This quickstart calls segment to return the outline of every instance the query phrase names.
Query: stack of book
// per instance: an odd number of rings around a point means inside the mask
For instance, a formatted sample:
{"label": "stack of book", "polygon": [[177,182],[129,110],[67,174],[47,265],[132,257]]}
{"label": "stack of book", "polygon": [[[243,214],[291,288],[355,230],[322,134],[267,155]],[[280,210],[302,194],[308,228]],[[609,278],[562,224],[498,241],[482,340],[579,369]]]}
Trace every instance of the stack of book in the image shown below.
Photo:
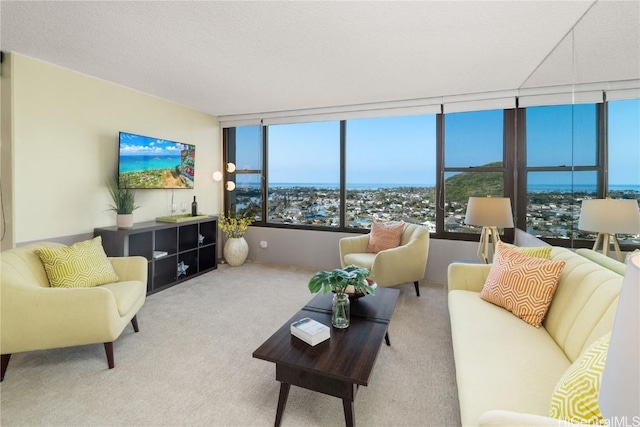
{"label": "stack of book", "polygon": [[309,344],[314,346],[330,338],[330,328],[327,326],[308,317],[306,317],[291,324],[291,334]]}

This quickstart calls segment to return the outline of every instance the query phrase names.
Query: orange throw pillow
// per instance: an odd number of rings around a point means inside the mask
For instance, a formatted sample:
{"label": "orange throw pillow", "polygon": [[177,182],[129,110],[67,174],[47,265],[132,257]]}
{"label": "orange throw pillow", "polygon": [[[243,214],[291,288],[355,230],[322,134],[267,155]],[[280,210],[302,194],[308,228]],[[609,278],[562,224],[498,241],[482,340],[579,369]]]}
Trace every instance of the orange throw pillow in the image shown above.
{"label": "orange throw pillow", "polygon": [[394,248],[400,245],[402,234],[404,230],[404,223],[389,223],[373,222],[369,239],[367,250],[370,253],[377,253],[383,250]]}
{"label": "orange throw pillow", "polygon": [[506,309],[532,326],[540,327],[545,316],[557,287],[557,283],[564,267],[565,261],[552,261],[544,259],[531,257],[516,251],[499,242],[498,250],[486,281],[480,295],[482,299]]}

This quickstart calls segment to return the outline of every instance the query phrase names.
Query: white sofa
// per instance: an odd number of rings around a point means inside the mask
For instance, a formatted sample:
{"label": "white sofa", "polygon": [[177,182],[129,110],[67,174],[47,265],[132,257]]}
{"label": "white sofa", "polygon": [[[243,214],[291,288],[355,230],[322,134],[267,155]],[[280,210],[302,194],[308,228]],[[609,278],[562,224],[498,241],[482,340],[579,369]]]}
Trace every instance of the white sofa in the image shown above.
{"label": "white sofa", "polygon": [[448,267],[448,298],[462,426],[476,425],[513,426],[568,425],[563,422],[548,417],[552,394],[556,384],[570,365],[589,345],[612,329],[623,277],[567,249],[553,247],[552,260],[567,260],[559,281],[557,289],[542,327],[538,328],[531,326],[504,309],[480,299],[479,295],[490,269],[491,265],[455,263]]}

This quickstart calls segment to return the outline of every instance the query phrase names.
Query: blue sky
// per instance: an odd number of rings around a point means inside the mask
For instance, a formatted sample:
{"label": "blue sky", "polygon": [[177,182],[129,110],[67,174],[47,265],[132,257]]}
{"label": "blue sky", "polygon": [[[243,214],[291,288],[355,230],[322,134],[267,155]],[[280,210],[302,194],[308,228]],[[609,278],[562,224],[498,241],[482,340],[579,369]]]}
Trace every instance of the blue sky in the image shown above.
{"label": "blue sky", "polygon": [[176,142],[160,139],[121,132],[120,135],[120,155],[154,155],[179,156],[185,145]]}
{"label": "blue sky", "polygon": [[[353,120],[347,120],[347,182],[351,184],[408,184],[435,185],[436,173],[436,115],[423,115]],[[339,121],[269,126],[269,180],[273,183],[339,183]],[[533,166],[594,165],[596,160],[596,110],[594,105],[531,107],[527,112],[528,163]],[[480,166],[487,163],[502,160],[502,140],[503,114],[501,110],[450,114],[446,116],[445,134],[446,138],[445,153],[446,165],[453,167]],[[613,185],[629,184],[640,186],[640,99],[609,102],[609,182]],[[252,164],[259,168],[260,160],[259,126],[238,128],[238,163]],[[595,174],[590,172],[558,174],[538,173],[529,175],[529,184],[575,183],[580,184],[595,183]]]}

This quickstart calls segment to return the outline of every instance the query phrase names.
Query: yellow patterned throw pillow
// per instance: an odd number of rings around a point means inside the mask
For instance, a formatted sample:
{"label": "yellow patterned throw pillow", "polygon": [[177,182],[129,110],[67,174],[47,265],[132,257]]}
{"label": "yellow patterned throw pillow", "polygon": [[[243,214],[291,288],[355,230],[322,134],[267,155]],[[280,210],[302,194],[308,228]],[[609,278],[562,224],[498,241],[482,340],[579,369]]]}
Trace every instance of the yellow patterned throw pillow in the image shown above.
{"label": "yellow patterned throw pillow", "polygon": [[93,239],[77,243],[71,246],[52,248],[42,248],[35,250],[44,266],[51,287],[73,288],[84,287],[92,287],[118,281],[118,277],[106,255],[102,246],[101,237],[99,236]]}
{"label": "yellow patterned throw pillow", "polygon": [[552,248],[551,246],[531,247],[519,247],[511,244],[503,243],[506,246],[514,250],[529,256],[544,259],[551,259],[551,254]]}
{"label": "yellow patterned throw pillow", "polygon": [[598,400],[602,374],[604,370],[611,334],[607,334],[591,345],[567,370],[556,386],[551,401],[550,416],[571,423],[581,423],[591,425],[606,424],[599,408]]}
{"label": "yellow patterned throw pillow", "polygon": [[480,298],[506,309],[527,323],[536,327],[540,327],[556,290],[558,280],[565,265],[565,261],[552,261],[544,259],[531,257],[514,250],[499,242],[497,252],[483,288],[480,294]]}

